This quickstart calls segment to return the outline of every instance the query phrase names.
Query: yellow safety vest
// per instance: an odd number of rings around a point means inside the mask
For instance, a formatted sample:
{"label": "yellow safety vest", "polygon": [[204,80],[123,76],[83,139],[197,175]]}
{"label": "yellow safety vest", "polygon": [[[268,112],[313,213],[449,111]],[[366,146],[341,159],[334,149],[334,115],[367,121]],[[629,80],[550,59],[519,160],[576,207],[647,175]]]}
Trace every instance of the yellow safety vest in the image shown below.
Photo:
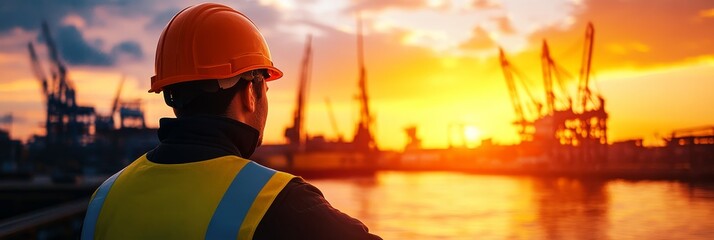
{"label": "yellow safety vest", "polygon": [[92,197],[85,217],[81,238],[85,240],[92,239],[252,239],[257,226],[277,195],[294,176],[264,167],[252,161],[235,156],[226,156],[204,161],[179,164],[159,164],[151,162],[144,155],[125,168],[108,179],[100,186]]}

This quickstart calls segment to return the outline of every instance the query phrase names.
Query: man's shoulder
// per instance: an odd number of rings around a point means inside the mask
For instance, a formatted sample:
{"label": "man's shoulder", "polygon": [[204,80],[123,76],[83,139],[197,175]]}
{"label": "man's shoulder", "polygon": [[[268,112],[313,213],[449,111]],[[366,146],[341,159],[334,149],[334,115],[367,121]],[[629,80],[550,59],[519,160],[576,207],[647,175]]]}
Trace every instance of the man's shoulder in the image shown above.
{"label": "man's shoulder", "polygon": [[318,188],[296,176],[280,192],[260,223],[255,234],[256,239],[300,239],[304,238],[317,239],[382,239],[369,233],[367,227],[360,221],[332,207]]}
{"label": "man's shoulder", "polygon": [[323,193],[318,188],[299,177],[295,177],[286,185],[276,198],[276,203],[281,203],[283,208],[287,208],[292,211],[299,212],[303,212],[308,210],[317,206],[329,205],[329,202],[324,197]]}

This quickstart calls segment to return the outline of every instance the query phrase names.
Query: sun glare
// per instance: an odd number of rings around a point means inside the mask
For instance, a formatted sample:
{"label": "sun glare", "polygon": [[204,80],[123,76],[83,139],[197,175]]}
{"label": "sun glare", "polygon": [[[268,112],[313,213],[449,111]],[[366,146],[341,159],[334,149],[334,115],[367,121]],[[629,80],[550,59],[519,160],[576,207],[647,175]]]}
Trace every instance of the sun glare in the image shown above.
{"label": "sun glare", "polygon": [[482,133],[477,127],[473,126],[466,126],[464,129],[464,134],[467,142],[471,144],[473,144],[477,142],[480,138]]}

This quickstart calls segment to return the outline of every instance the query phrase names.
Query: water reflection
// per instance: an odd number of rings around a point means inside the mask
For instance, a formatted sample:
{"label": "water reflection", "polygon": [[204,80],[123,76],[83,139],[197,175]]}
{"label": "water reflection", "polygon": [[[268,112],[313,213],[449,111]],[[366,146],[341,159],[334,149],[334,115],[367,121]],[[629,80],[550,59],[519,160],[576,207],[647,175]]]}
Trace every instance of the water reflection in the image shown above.
{"label": "water reflection", "polygon": [[610,220],[613,224],[609,228],[610,236],[619,239],[711,239],[714,234],[714,220],[710,217],[714,215],[714,192],[711,184],[704,185],[698,184],[686,184],[674,182],[628,182],[619,181],[608,183],[608,188],[611,194],[612,209],[609,215]]}
{"label": "water reflection", "polygon": [[714,184],[688,184],[672,182],[581,181],[569,179],[543,179],[523,177],[486,176],[439,172],[417,173],[383,172],[372,178],[310,181],[321,189],[329,201],[337,208],[365,222],[372,231],[387,239],[709,239],[714,233]]}
{"label": "water reflection", "polygon": [[583,181],[561,178],[556,179],[532,179],[535,195],[533,201],[537,203],[538,222],[543,232],[543,238],[548,239],[609,239],[607,235],[608,223],[608,211],[609,197],[603,181]]}

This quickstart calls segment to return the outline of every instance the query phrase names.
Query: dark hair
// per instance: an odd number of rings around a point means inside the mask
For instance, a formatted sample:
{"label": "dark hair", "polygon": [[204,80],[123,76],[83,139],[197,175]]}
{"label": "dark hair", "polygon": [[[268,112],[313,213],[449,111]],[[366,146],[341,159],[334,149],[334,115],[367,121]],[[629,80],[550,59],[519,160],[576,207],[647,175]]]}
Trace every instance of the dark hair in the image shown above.
{"label": "dark hair", "polygon": [[264,82],[264,78],[267,78],[267,71],[263,70],[253,71],[254,78],[250,80],[242,78],[232,87],[224,89],[219,88],[218,80],[211,80],[193,81],[174,84],[165,87],[164,92],[164,97],[166,104],[174,108],[177,117],[197,115],[214,115],[223,116],[227,114],[228,107],[235,96],[246,88],[249,82],[253,83],[253,91],[258,99],[262,97],[262,89]]}

